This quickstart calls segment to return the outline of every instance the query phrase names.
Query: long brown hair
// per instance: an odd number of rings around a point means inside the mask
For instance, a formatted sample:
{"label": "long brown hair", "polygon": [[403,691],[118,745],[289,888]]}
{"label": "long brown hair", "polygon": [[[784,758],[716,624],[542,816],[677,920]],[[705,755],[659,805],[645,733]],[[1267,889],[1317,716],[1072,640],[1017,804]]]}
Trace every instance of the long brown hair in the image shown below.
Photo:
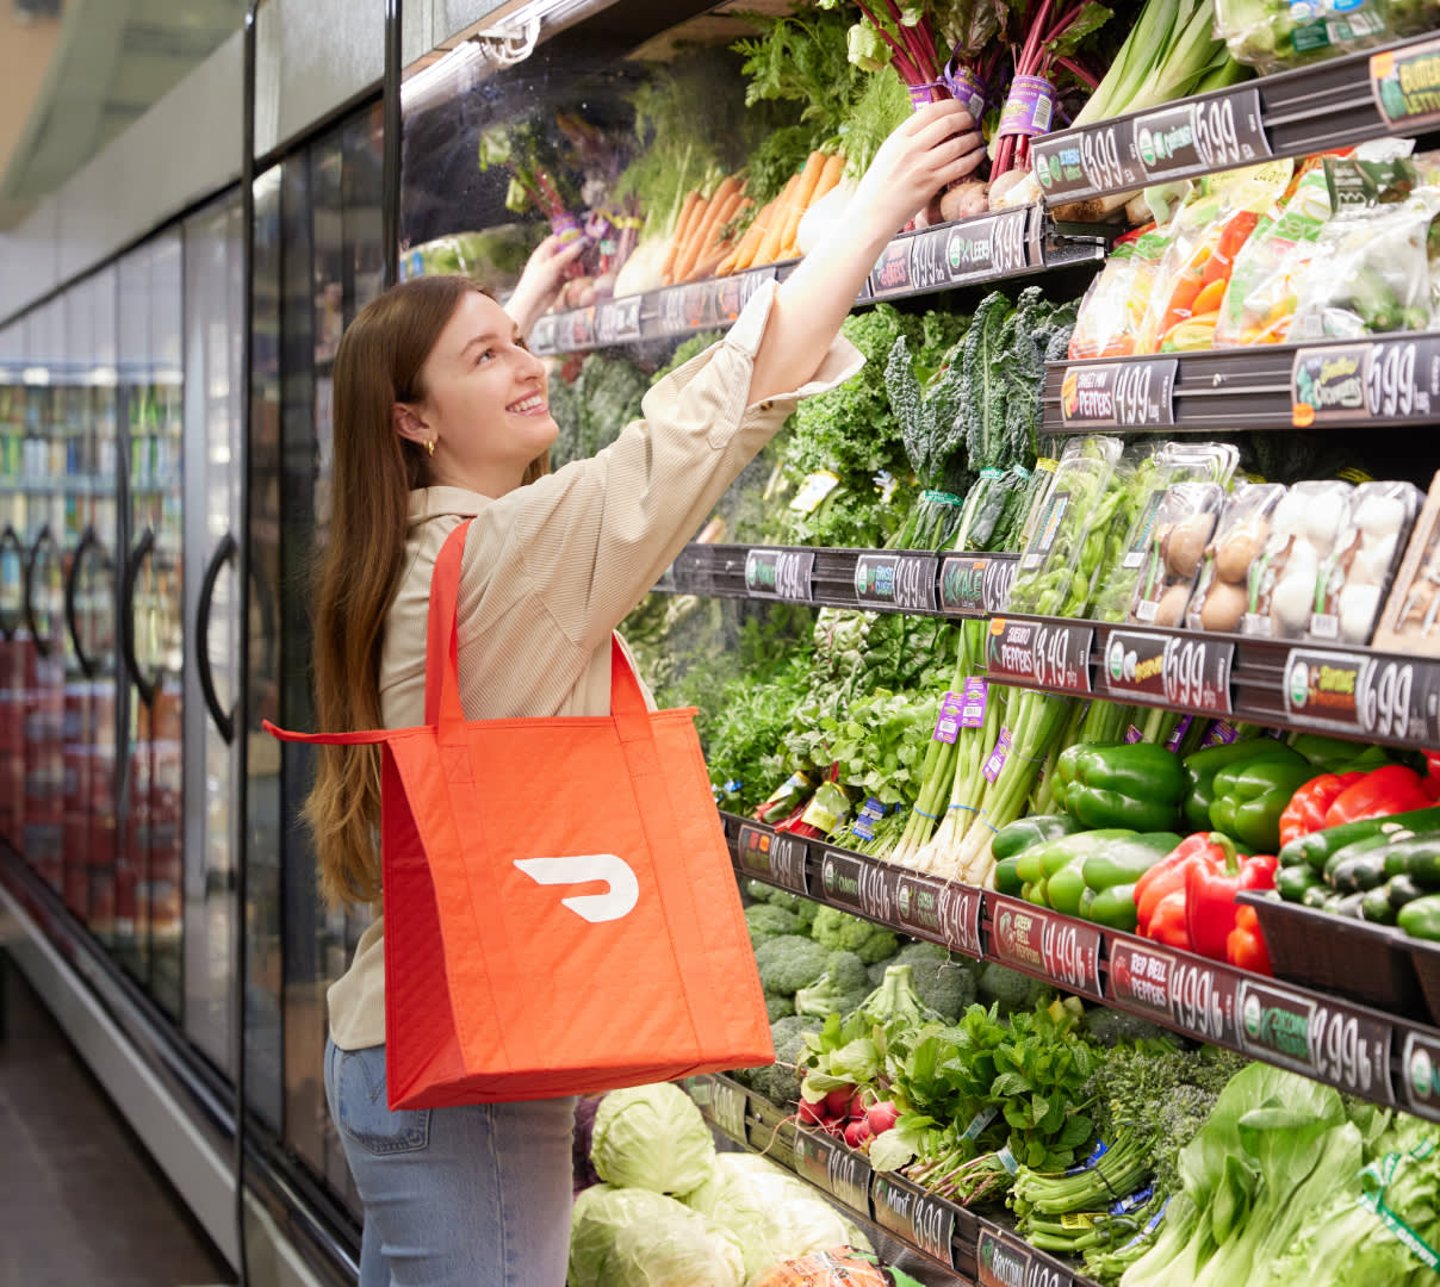
{"label": "long brown hair", "polygon": [[[424,363],[466,292],[490,293],[464,276],[422,277],[393,287],[362,309],[341,339],[334,364],[334,445],[332,507],[327,538],[314,573],[313,646],[317,726],[331,733],[382,727],[379,681],[384,624],[403,572],[409,491],[427,484],[427,458],[420,445],[401,437],[393,424],[393,404],[417,402],[425,396],[421,375]],[[372,902],[381,894],[378,843],[381,762],[376,748],[321,746],[317,774],[303,811],[316,843],[322,892],[329,901]],[[549,462],[544,458],[529,467],[527,483],[547,470]]]}

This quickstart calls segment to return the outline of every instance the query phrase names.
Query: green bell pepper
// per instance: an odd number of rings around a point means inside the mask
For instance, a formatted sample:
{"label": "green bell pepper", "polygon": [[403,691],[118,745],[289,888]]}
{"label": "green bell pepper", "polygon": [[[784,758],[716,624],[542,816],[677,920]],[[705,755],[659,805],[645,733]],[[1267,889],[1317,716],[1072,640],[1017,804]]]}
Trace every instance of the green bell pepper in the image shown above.
{"label": "green bell pepper", "polygon": [[1082,898],[1087,891],[1084,875],[1085,857],[1077,856],[1049,878],[1046,890],[1046,901],[1051,908],[1067,915],[1075,915],[1079,913]]}
{"label": "green bell pepper", "polygon": [[1100,853],[1085,859],[1084,882],[1086,887],[1097,892],[1118,886],[1137,882],[1142,875],[1181,844],[1181,837],[1174,833],[1160,832],[1138,835],[1131,841],[1108,846]]}
{"label": "green bell pepper", "polygon": [[1101,851],[1107,843],[1128,840],[1136,835],[1134,830],[1118,828],[1081,832],[1031,846],[1018,855],[1016,862],[1016,873],[1021,881],[1027,884],[1038,884],[1049,879],[1076,858],[1084,858]]}
{"label": "green bell pepper", "polygon": [[1000,829],[992,839],[992,854],[997,862],[1014,857],[1033,845],[1078,832],[1083,828],[1078,821],[1066,814],[1038,814],[1021,818]]}
{"label": "green bell pepper", "polygon": [[1255,853],[1273,854],[1279,846],[1279,819],[1295,791],[1314,776],[1314,767],[1291,752],[1291,758],[1281,757],[1250,760],[1224,769],[1216,774],[1213,782],[1214,794],[1210,807],[1210,820],[1213,827]]}
{"label": "green bell pepper", "polygon": [[1217,774],[1231,767],[1258,759],[1288,759],[1297,764],[1309,765],[1304,757],[1272,738],[1261,737],[1203,749],[1185,758],[1183,768],[1186,780],[1186,793],[1183,810],[1186,820],[1194,830],[1209,831],[1214,826],[1209,813],[1214,797],[1214,782]]}
{"label": "green bell pepper", "polygon": [[997,892],[1005,895],[1018,896],[1022,894],[1024,883],[1019,877],[1017,869],[1018,858],[1010,857],[997,862],[995,870],[995,887]]}
{"label": "green bell pepper", "polygon": [[1076,744],[1063,751],[1057,765],[1056,802],[1088,828],[1129,827],[1144,833],[1174,829],[1186,784],[1181,760],[1163,747],[1149,743],[1121,744]]}
{"label": "green bell pepper", "polygon": [[1134,897],[1134,882],[1112,886],[1102,890],[1086,890],[1079,911],[1081,917],[1109,928],[1124,932],[1134,932],[1138,924],[1138,915]]}

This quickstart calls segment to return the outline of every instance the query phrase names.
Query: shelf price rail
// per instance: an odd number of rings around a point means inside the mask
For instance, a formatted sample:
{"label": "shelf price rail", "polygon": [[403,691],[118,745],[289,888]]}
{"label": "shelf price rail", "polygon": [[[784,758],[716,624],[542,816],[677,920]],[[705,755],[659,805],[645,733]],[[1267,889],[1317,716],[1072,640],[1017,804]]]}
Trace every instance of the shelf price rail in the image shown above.
{"label": "shelf price rail", "polygon": [[[898,236],[886,248],[856,299],[857,305],[1009,280],[1047,271],[1102,262],[1115,229],[1104,226],[1057,222],[1037,206],[989,213]],[[705,330],[727,328],[763,282],[787,277],[798,261],[789,261],[729,276],[676,285],[545,316],[537,322],[530,337],[531,349],[542,356],[578,352],[632,343],[679,339]]]}
{"label": "shelf price rail", "polygon": [[1357,53],[1089,125],[1036,137],[1031,148],[1033,167],[1047,207],[1063,208],[1067,203],[1140,190],[1149,185],[1254,164],[1271,157],[1293,157],[1351,145],[1390,134],[1406,134],[1433,128],[1421,104],[1409,102],[1399,87],[1401,69],[1440,50],[1433,33],[1392,44],[1379,51]]}
{"label": "shelf price rail", "polygon": [[1013,1229],[928,1192],[898,1175],[874,1173],[865,1154],[822,1132],[800,1129],[781,1109],[725,1074],[692,1077],[686,1086],[708,1121],[725,1137],[794,1171],[861,1223],[877,1227],[928,1262],[957,1276],[952,1281],[979,1284],[984,1287],[1093,1287],[1093,1283],[1069,1263],[1027,1244]]}
{"label": "shelf price rail", "polygon": [[976,959],[996,962],[1049,983],[1061,990],[1143,1018],[1177,1033],[1291,1070],[1354,1095],[1440,1122],[1440,1029],[1113,930],[1004,895],[900,867],[816,840],[778,832],[766,824],[721,812],[738,877],[768,883]]}

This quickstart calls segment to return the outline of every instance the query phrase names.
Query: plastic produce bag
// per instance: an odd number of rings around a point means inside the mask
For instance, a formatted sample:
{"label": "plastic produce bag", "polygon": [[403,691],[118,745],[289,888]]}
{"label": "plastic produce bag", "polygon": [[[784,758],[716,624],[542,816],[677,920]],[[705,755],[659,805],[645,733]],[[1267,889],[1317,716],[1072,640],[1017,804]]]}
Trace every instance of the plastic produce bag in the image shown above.
{"label": "plastic produce bag", "polygon": [[914,1280],[902,1272],[879,1265],[873,1257],[859,1253],[848,1247],[838,1247],[782,1263],[755,1283],[751,1287],[920,1287]]}
{"label": "plastic produce bag", "polygon": [[1374,646],[1385,650],[1410,652],[1428,656],[1440,655],[1440,472],[1436,473],[1413,530],[1374,638]]}
{"label": "plastic produce bag", "polygon": [[1271,638],[1303,638],[1309,629],[1322,563],[1334,553],[1347,523],[1352,485],[1338,481],[1309,481],[1293,484],[1271,514],[1270,534],[1259,559],[1250,572],[1247,610],[1242,623],[1242,633]]}
{"label": "plastic produce bag", "polygon": [[1391,22],[1388,0],[1215,0],[1216,31],[1236,61],[1255,66],[1264,73],[1383,44],[1398,34]]}
{"label": "plastic produce bag", "polygon": [[1136,351],[1159,267],[1170,241],[1169,234],[1152,224],[1118,239],[1101,273],[1094,278],[1081,303],[1069,350],[1070,359],[1128,356]]}
{"label": "plastic produce bag", "polygon": [[1222,511],[1214,538],[1204,553],[1196,585],[1187,610],[1186,624],[1191,629],[1230,633],[1238,631],[1248,606],[1248,577],[1270,538],[1272,513],[1287,491],[1282,484],[1242,482],[1227,500]]}
{"label": "plastic produce bag", "polygon": [[1407,482],[1370,482],[1357,487],[1347,511],[1347,520],[1333,553],[1321,565],[1310,628],[1311,639],[1358,644],[1368,643],[1385,593],[1405,545],[1405,541],[1423,499],[1419,489]]}

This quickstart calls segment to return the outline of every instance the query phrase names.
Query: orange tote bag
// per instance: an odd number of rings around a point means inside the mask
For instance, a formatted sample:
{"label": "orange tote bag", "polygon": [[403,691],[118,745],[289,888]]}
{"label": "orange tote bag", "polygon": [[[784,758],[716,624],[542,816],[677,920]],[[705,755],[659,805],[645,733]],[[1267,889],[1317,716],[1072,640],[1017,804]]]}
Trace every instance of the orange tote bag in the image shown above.
{"label": "orange tote bag", "polygon": [[382,847],[388,1098],[392,1110],[558,1097],[772,1062],[773,1053],[765,1007],[725,841],[690,709],[650,712],[617,639],[612,646],[612,704],[610,716],[465,721],[458,692],[457,598],[467,521],[443,545],[432,578],[427,643],[426,724],[404,730],[305,735],[264,727],[286,741],[382,744]]}

